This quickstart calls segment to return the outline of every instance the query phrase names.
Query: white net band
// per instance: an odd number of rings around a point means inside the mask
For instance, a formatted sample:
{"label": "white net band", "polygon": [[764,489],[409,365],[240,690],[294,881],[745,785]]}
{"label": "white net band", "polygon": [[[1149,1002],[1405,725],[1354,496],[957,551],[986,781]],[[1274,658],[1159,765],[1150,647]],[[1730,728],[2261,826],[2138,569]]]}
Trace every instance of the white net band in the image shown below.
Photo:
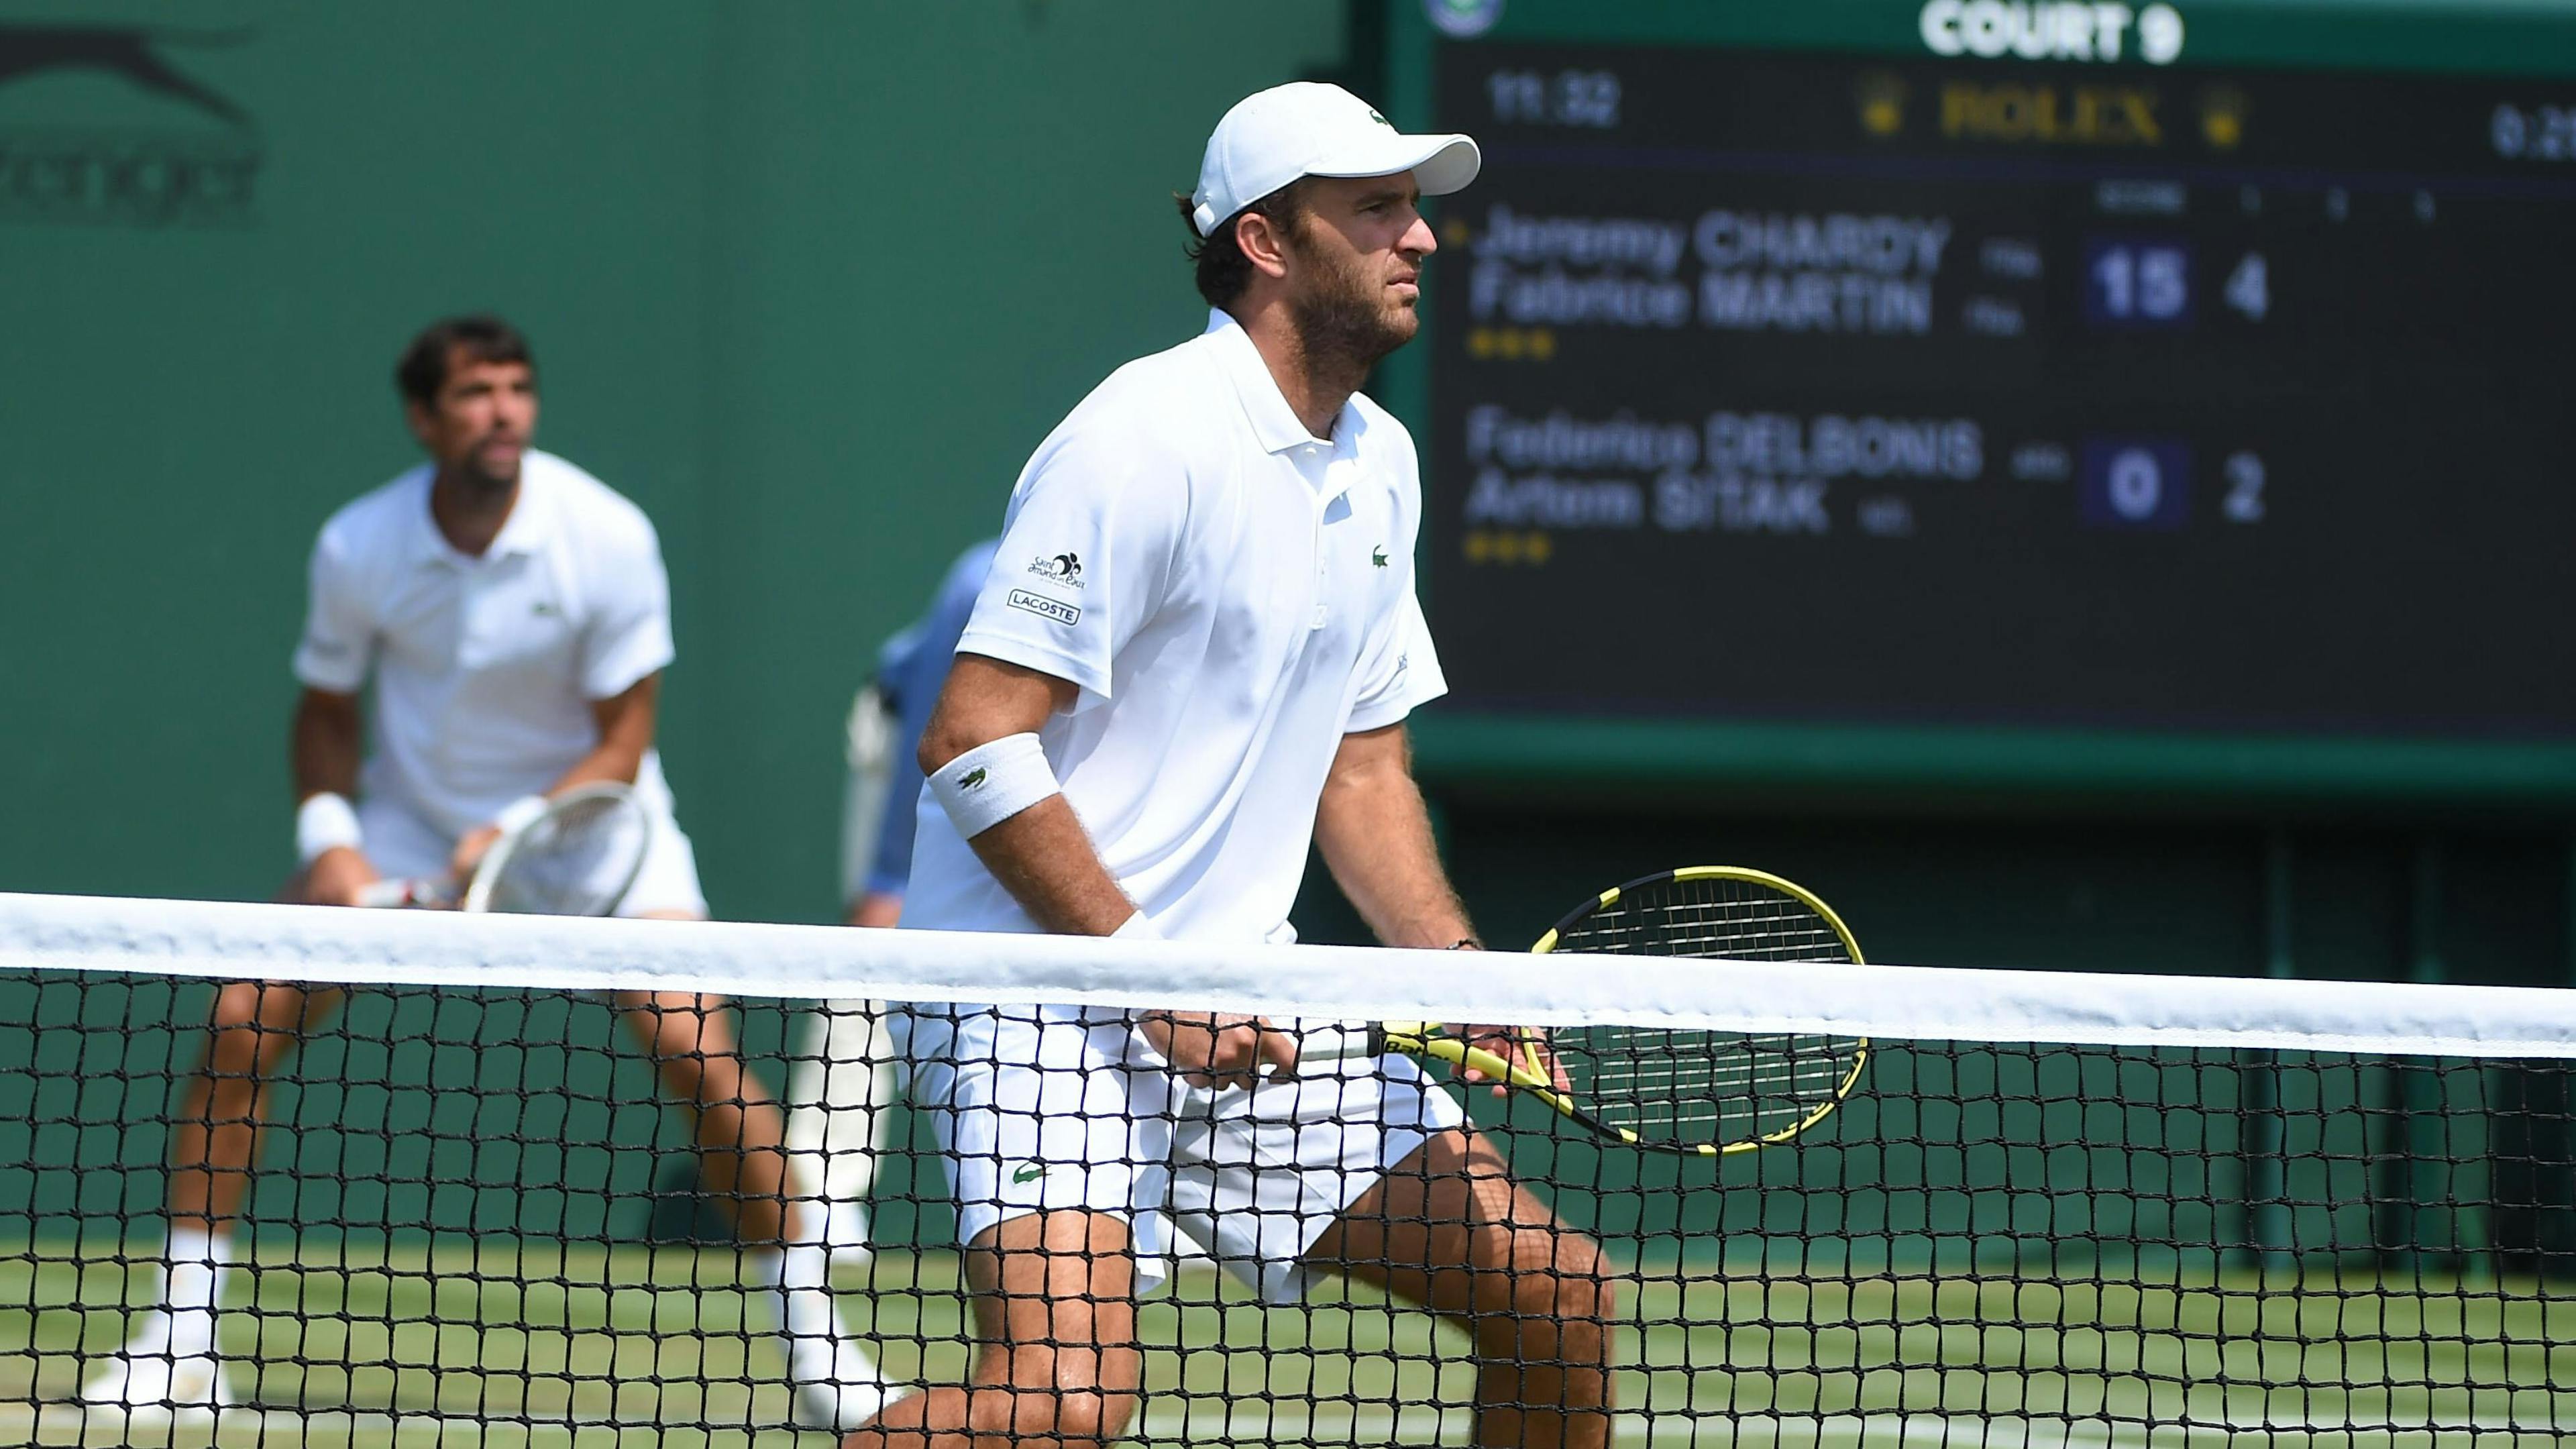
{"label": "white net band", "polygon": [[1665,1028],[1990,1042],[2289,1049],[2403,1056],[2576,1058],[2576,992],[2529,988],[1750,962],[1696,963],[1614,956],[1481,954],[1468,970],[1448,951],[975,935],[741,923],[678,923],[344,910],[253,904],[0,894],[0,959],[18,968],[363,984],[701,991],[745,998],[943,1000],[1112,1007],[1172,1006],[1350,1019],[1389,1018],[1575,1026],[1605,1019]]}

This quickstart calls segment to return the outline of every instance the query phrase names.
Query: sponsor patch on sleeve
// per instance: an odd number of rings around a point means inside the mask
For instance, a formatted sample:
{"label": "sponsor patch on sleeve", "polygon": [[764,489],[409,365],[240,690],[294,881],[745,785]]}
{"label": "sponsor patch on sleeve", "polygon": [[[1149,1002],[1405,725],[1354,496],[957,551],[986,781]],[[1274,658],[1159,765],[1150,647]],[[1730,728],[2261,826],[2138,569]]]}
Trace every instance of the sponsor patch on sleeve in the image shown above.
{"label": "sponsor patch on sleeve", "polygon": [[1026,611],[1062,625],[1069,626],[1076,624],[1080,618],[1082,611],[1079,607],[1023,589],[1012,589],[1006,600],[1009,606]]}

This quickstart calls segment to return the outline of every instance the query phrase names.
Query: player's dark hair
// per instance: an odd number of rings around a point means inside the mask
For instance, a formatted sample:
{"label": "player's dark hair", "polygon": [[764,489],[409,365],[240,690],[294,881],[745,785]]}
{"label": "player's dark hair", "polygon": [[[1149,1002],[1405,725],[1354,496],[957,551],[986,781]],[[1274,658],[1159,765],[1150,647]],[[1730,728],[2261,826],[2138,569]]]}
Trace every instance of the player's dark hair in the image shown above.
{"label": "player's dark hair", "polygon": [[491,314],[474,314],[439,320],[420,333],[404,351],[395,370],[395,380],[402,397],[426,406],[433,404],[446,379],[451,355],[461,346],[472,361],[488,363],[522,363],[534,370],[533,356],[526,338],[508,322]]}
{"label": "player's dark hair", "polygon": [[1195,287],[1211,307],[1229,308],[1249,284],[1253,269],[1250,259],[1243,253],[1235,234],[1235,221],[1245,213],[1259,214],[1278,223],[1292,236],[1299,230],[1311,178],[1303,177],[1245,206],[1221,222],[1212,236],[1199,237],[1194,217],[1195,204],[1188,194],[1173,193],[1178,211],[1191,236],[1183,251],[1195,266]]}

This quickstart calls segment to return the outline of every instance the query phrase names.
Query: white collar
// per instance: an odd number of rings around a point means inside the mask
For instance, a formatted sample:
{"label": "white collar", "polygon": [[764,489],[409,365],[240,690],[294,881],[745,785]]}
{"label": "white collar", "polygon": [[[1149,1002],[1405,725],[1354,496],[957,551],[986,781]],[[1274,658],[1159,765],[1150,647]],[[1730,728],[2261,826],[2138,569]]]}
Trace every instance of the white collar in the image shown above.
{"label": "white collar", "polygon": [[420,560],[471,563],[512,555],[535,555],[552,538],[554,518],[536,461],[539,455],[532,449],[525,453],[516,497],[499,533],[479,558],[459,552],[441,531],[429,505],[436,478],[435,464],[424,469],[415,507],[414,556]]}
{"label": "white collar", "polygon": [[1266,451],[1276,454],[1309,445],[1321,445],[1342,453],[1354,451],[1360,423],[1356,408],[1347,400],[1335,420],[1332,439],[1313,437],[1288,403],[1257,347],[1237,319],[1221,309],[1211,309],[1206,334],[1215,338],[1214,347],[1234,385],[1254,435]]}

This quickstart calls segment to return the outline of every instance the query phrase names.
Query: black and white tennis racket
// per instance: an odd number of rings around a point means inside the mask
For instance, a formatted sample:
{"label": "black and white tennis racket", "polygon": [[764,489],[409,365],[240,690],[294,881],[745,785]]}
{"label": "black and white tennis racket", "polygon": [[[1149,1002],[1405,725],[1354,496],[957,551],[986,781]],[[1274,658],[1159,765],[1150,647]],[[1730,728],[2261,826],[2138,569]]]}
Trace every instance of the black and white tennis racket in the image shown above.
{"label": "black and white tennis racket", "polygon": [[613,781],[579,785],[550,798],[544,811],[492,844],[460,894],[455,881],[444,879],[385,880],[367,888],[362,905],[450,908],[466,911],[582,916],[612,915],[640,872],[652,830],[649,814],[630,786]]}
{"label": "black and white tennis racket", "polygon": [[[1388,1021],[1366,1029],[1363,1042],[1320,1045],[1314,1059],[1399,1053],[1467,1069],[1544,1101],[1563,1116],[1606,1139],[1644,1150],[1710,1156],[1742,1152],[1792,1139],[1828,1116],[1854,1089],[1868,1058],[1868,1041],[1857,1036],[1741,1033],[1604,1024],[1552,1028],[1539,1040],[1469,1042],[1439,1023]],[[1534,945],[1535,952],[1571,951],[1767,962],[1861,962],[1858,944],[1838,916],[1815,894],[1773,874],[1737,867],[1690,867],[1650,876],[1610,889],[1568,915]]]}

